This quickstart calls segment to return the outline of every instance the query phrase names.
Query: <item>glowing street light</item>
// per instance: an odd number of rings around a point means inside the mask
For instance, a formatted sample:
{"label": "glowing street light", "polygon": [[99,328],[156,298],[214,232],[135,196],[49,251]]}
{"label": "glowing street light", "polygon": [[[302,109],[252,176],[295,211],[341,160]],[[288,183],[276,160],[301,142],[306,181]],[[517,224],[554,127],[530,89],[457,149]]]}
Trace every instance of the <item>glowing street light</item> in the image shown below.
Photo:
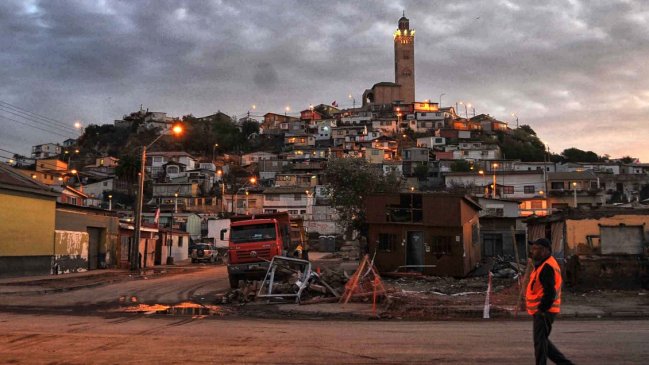
{"label": "glowing street light", "polygon": [[516,122],[516,128],[519,128],[519,122],[518,117],[516,113],[511,113],[511,116],[515,118]]}
{"label": "glowing street light", "polygon": [[108,210],[111,211],[112,209],[112,197],[113,197],[112,195],[108,195],[109,202],[109,206]]}
{"label": "glowing street light", "polygon": [[212,158],[212,162],[214,162],[215,158],[215,150],[219,145],[220,144],[216,143],[213,145]]}
{"label": "glowing street light", "polygon": [[139,269],[139,244],[141,236],[141,219],[143,200],[146,157],[146,150],[158,141],[163,135],[173,134],[177,136],[183,133],[184,129],[181,124],[177,123],[168,131],[162,133],[148,145],[142,147],[142,151],[140,164],[140,171],[138,181],[138,193],[136,203],[134,230],[134,239],[130,248],[130,268],[133,272]]}
{"label": "glowing street light", "polygon": [[492,194],[492,198],[495,199],[496,195],[497,187],[496,174],[496,170],[498,167],[498,163],[494,163],[492,164],[493,176],[493,184],[492,189],[493,187]]}

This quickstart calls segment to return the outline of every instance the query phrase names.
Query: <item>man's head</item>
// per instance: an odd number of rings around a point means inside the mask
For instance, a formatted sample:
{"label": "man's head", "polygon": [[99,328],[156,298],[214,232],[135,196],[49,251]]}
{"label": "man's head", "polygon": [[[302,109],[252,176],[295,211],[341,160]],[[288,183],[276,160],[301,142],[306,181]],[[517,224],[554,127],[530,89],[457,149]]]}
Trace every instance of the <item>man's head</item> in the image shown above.
{"label": "man's head", "polygon": [[530,246],[530,255],[533,260],[538,261],[542,260],[550,256],[552,252],[552,246],[550,241],[545,238],[540,238],[536,240],[529,242]]}

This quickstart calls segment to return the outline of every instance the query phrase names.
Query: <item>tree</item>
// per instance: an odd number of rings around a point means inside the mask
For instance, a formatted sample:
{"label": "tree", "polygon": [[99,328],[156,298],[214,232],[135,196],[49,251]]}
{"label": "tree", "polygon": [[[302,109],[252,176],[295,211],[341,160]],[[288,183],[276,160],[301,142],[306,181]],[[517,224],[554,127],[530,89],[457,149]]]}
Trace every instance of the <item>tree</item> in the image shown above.
{"label": "tree", "polygon": [[414,176],[418,178],[418,180],[425,180],[427,179],[429,170],[428,171],[428,166],[426,163],[422,163],[415,166],[413,173]]}
{"label": "tree", "polygon": [[636,162],[638,160],[635,158],[627,155],[621,158],[620,161],[625,164],[631,164]]}
{"label": "tree", "polygon": [[330,196],[332,205],[337,211],[339,224],[345,229],[346,233],[350,233],[354,230],[360,230],[365,222],[365,209],[364,205],[365,199],[369,194],[380,192],[399,192],[400,181],[396,174],[383,175],[381,170],[374,167],[363,158],[342,158],[329,161],[324,172],[324,178],[326,182],[326,187]]}
{"label": "tree", "polygon": [[471,165],[468,161],[464,160],[455,160],[451,165],[450,167],[452,172],[469,172],[471,169]]}
{"label": "tree", "polygon": [[128,185],[128,197],[134,197],[133,190],[132,188],[138,178],[138,174],[140,170],[140,155],[136,152],[126,152],[119,157],[118,165],[116,166],[115,171],[116,176],[122,180],[126,181]]}
{"label": "tree", "polygon": [[562,151],[561,155],[565,160],[567,162],[599,162],[600,160],[599,156],[595,153],[591,151],[585,151],[575,148],[569,148]]}

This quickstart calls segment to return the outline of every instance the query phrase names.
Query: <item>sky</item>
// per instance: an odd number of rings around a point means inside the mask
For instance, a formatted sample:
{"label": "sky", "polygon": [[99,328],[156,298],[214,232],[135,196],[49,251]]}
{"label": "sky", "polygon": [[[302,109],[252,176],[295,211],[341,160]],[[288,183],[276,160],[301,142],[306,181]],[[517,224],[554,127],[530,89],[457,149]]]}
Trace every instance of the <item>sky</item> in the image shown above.
{"label": "sky", "polygon": [[68,1],[2,0],[0,4],[0,162],[15,153],[30,154],[31,146],[79,136],[74,124],[107,124],[142,107],[177,117],[185,115],[204,116],[220,111],[240,117],[249,112],[257,117],[269,112],[284,113],[287,106],[293,116],[312,105],[338,103],[341,108],[360,104],[363,91],[379,81],[394,81],[393,34],[403,10],[415,32],[416,99],[441,102],[443,107],[461,102],[473,104],[476,114],[488,114],[506,122],[530,125],[555,154],[573,146],[615,158],[630,155],[649,163],[649,127],[649,2],[638,0],[567,1],[505,0],[483,1],[331,1],[317,0],[185,1],[137,0],[133,1],[89,0]]}

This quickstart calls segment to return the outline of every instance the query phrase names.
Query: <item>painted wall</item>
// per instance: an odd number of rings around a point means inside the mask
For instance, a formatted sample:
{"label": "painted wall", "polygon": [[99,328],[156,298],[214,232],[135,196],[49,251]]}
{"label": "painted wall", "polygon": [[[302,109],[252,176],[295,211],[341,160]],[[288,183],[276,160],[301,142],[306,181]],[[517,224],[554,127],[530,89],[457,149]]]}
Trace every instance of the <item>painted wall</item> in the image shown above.
{"label": "painted wall", "polygon": [[55,211],[56,203],[55,198],[42,198],[29,195],[4,191],[0,191],[0,239],[0,256],[30,256],[51,255],[52,253],[55,224]]}
{"label": "painted wall", "polygon": [[88,271],[88,255],[89,235],[87,232],[67,231],[55,230],[54,247],[54,253],[53,257],[55,274],[59,274]]}
{"label": "painted wall", "polygon": [[[119,235],[119,222],[117,217],[103,212],[94,212],[90,210],[84,209],[77,210],[69,208],[60,208],[56,210],[56,227],[57,231],[75,232],[88,235],[88,229],[98,229],[101,233],[98,244],[96,263],[97,268],[114,267],[118,266],[118,259],[117,255]],[[93,267],[94,265],[89,266],[87,261],[90,256],[86,255],[85,264],[77,257],[67,255],[65,250],[59,251],[57,246],[57,251],[54,252],[55,258],[55,263],[62,272],[75,272],[85,268]],[[67,242],[72,239],[71,233],[61,242]],[[88,250],[88,241],[86,240],[86,250]],[[79,264],[75,267],[73,263]],[[95,256],[91,255],[94,261]]]}
{"label": "painted wall", "polygon": [[599,239],[600,231],[600,225],[607,226],[616,226],[622,224],[629,226],[633,226],[644,225],[645,236],[645,240],[649,238],[649,215],[616,215],[611,217],[605,217],[597,219],[566,220],[566,255],[576,254],[599,253],[601,248]]}

